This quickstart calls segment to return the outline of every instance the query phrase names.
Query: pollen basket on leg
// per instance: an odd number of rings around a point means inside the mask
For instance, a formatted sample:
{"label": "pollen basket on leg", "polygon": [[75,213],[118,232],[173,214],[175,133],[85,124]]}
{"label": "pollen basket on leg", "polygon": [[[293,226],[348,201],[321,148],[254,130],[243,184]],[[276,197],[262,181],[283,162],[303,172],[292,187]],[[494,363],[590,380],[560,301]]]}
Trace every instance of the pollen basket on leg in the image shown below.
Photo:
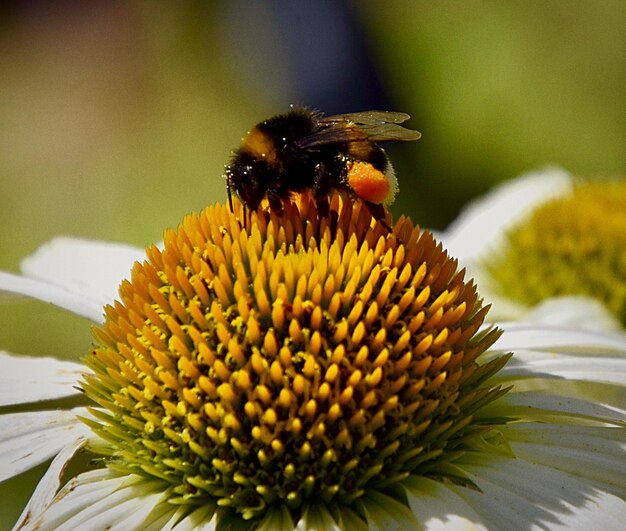
{"label": "pollen basket on leg", "polygon": [[177,495],[186,499],[215,500],[249,518],[260,517],[274,502],[286,503],[296,515],[314,501],[350,504],[370,488],[383,488],[411,473],[433,473],[438,458],[444,463],[463,448],[463,435],[470,429],[473,410],[497,396],[500,391],[475,384],[499,369],[496,363],[477,364],[477,358],[496,339],[494,333],[474,337],[484,317],[474,287],[430,235],[401,218],[391,234],[379,227],[363,203],[333,199],[330,204],[332,224],[316,215],[316,202],[306,193],[280,213],[254,214],[246,228],[229,208],[217,205],[185,218],[178,230],[166,232],[163,251],[153,247],[147,250],[148,261],[135,265],[131,280],[121,284],[119,302],[107,308],[105,325],[95,333],[99,344],[87,361],[96,374],[85,378],[84,390],[109,413],[99,413],[97,430],[118,449],[111,458],[117,466],[167,479]]}

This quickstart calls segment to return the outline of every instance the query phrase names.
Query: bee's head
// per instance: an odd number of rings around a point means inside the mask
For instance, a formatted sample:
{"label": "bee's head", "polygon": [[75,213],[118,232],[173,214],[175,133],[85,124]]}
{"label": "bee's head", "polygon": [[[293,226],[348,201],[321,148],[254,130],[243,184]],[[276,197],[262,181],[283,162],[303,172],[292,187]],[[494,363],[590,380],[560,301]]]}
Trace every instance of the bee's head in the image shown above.
{"label": "bee's head", "polygon": [[256,210],[271,184],[269,180],[273,174],[271,167],[265,159],[253,157],[250,154],[240,150],[234,157],[231,163],[227,166],[225,174],[229,190],[234,191],[244,204],[252,210]]}

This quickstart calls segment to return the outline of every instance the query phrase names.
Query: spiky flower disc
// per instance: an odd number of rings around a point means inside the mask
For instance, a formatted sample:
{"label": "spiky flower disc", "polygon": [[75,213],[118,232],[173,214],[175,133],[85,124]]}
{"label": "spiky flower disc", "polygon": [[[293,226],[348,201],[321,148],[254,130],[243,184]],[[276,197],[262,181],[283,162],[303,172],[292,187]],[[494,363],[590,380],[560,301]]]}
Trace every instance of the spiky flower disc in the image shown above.
{"label": "spiky flower disc", "polygon": [[508,297],[533,305],[553,296],[564,295],[587,295],[601,300],[626,327],[626,180],[616,181],[578,183],[571,195],[549,201],[537,208],[527,220],[509,232],[507,249],[498,257],[491,256],[485,265],[497,283],[500,291]]}
{"label": "spiky flower disc", "polygon": [[308,505],[350,506],[369,489],[382,490],[414,473],[457,481],[448,465],[486,428],[472,423],[473,412],[503,393],[484,382],[506,362],[501,358],[481,365],[477,359],[497,337],[498,331],[476,334],[485,316],[474,287],[431,236],[401,217],[390,234],[360,202],[333,197],[328,216],[321,218],[314,201],[306,195],[279,214],[262,211],[245,218],[240,203],[235,203],[236,214],[220,204],[185,218],[179,229],[166,232],[163,249],[148,248],[148,261],[134,266],[131,279],[120,286],[121,301],[107,307],[105,325],[95,333],[100,344],[87,360],[95,375],[86,377],[83,388],[103,409],[93,408],[99,422],[91,424],[115,449],[107,458],[108,465],[170,482],[173,503],[201,504],[218,503],[250,519],[261,517],[273,504],[282,504],[296,520]]}

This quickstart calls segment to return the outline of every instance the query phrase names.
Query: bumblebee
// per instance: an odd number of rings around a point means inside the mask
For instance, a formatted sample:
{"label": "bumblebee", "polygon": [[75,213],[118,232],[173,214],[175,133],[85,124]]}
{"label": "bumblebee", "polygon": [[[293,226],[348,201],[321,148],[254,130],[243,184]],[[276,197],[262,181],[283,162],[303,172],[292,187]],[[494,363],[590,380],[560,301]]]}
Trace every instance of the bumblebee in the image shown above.
{"label": "bumblebee", "polygon": [[391,204],[398,189],[393,169],[385,151],[375,142],[392,140],[403,141],[417,140],[421,136],[419,132],[399,126],[410,117],[403,112],[370,111],[324,117],[322,113],[303,108],[294,108],[288,112],[259,123],[246,134],[225,171],[229,201],[232,210],[232,193],[236,194],[247,209],[256,210],[265,197],[273,210],[282,212],[283,204],[293,192],[311,191],[322,213],[328,210],[327,198],[335,190],[363,200],[375,219],[384,223],[386,205]]}

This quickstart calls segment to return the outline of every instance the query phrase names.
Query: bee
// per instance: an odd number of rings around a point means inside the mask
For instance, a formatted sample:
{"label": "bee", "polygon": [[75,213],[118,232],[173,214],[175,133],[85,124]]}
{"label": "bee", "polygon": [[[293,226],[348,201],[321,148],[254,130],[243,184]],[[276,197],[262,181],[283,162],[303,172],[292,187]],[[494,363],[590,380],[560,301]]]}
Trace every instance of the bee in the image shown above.
{"label": "bee", "polygon": [[381,141],[410,141],[420,139],[421,133],[398,125],[409,119],[409,115],[400,112],[370,111],[324,117],[322,113],[304,108],[294,108],[288,112],[259,123],[246,134],[225,171],[230,206],[232,211],[232,193],[236,194],[247,209],[256,210],[265,197],[271,209],[282,213],[284,201],[288,201],[292,193],[311,190],[321,213],[328,212],[328,196],[337,190],[362,200],[376,220],[387,226],[385,206],[392,203],[398,188],[393,168],[385,152],[376,142]]}

